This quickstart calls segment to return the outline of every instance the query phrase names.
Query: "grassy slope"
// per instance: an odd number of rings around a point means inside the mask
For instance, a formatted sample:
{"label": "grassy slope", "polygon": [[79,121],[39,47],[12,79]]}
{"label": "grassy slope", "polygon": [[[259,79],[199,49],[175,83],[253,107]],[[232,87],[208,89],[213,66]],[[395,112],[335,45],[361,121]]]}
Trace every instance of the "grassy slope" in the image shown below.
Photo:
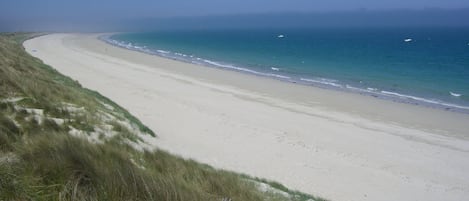
{"label": "grassy slope", "polygon": [[[136,150],[135,147],[145,146],[144,137],[155,136],[155,134],[124,109],[94,91],[82,88],[79,83],[64,76],[25,52],[20,44],[32,34],[0,34],[0,200],[221,200],[226,197],[235,200],[304,200],[317,199],[308,195],[291,191],[279,184],[220,170],[189,160],[185,160],[161,151]],[[261,182],[269,188],[258,188]]]}

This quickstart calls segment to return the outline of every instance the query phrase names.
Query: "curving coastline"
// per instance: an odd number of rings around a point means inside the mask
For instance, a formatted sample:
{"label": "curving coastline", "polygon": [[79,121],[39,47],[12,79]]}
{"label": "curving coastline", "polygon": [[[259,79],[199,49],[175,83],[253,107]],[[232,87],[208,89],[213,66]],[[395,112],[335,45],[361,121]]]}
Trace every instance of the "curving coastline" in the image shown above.
{"label": "curving coastline", "polygon": [[[452,103],[433,98],[426,98],[409,94],[398,93],[398,92],[375,88],[374,86],[360,87],[355,86],[349,83],[344,83],[338,80],[318,77],[314,77],[302,75],[294,75],[282,72],[281,68],[271,67],[270,70],[266,70],[262,71],[258,69],[253,69],[246,67],[242,67],[219,61],[215,61],[187,54],[160,49],[153,49],[149,47],[136,45],[129,42],[112,39],[113,33],[99,36],[99,39],[109,44],[126,49],[145,53],[146,54],[158,56],[197,65],[222,69],[255,75],[292,83],[339,91],[359,94],[385,100],[402,103],[456,112],[460,113],[469,114],[469,106]],[[462,95],[454,96],[452,92],[448,92],[448,96],[460,97]]]}
{"label": "curving coastline", "polygon": [[84,86],[98,91],[128,109],[159,135],[159,139],[151,143],[171,152],[225,169],[237,171],[278,181],[290,187],[335,200],[462,200],[468,196],[469,179],[466,172],[469,165],[467,126],[468,115],[391,102],[359,95],[315,88],[211,68],[197,68],[190,64],[144,54],[111,46],[97,39],[98,35],[76,34],[53,34],[26,41],[24,45],[27,51],[63,73],[77,80]]}

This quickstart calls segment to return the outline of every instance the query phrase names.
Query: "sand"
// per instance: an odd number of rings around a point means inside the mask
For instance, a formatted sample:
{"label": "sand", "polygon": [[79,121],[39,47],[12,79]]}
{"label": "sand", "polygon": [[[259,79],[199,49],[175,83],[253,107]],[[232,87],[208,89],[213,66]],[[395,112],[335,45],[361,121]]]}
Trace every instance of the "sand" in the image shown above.
{"label": "sand", "polygon": [[29,53],[55,68],[60,72],[80,82],[83,86],[99,92],[127,109],[160,136],[149,142],[157,148],[219,168],[244,173],[277,181],[291,188],[337,201],[354,200],[426,200],[469,200],[469,115],[382,100],[366,96],[299,85],[236,72],[189,64],[114,47],[98,40],[96,34],[52,34],[25,41],[24,46]]}

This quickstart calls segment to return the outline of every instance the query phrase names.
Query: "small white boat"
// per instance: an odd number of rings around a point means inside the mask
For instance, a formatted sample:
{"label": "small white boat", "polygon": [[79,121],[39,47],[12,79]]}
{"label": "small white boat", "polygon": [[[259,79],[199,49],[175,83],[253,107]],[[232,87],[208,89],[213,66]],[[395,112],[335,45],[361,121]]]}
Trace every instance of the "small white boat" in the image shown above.
{"label": "small white boat", "polygon": [[281,34],[281,35],[276,36],[279,38],[284,38],[285,36]]}
{"label": "small white boat", "polygon": [[455,97],[460,97],[461,95],[461,94],[450,92],[449,91],[450,95],[451,95]]}
{"label": "small white boat", "polygon": [[406,38],[408,39],[404,39],[404,42],[412,42],[414,40],[410,38]]}

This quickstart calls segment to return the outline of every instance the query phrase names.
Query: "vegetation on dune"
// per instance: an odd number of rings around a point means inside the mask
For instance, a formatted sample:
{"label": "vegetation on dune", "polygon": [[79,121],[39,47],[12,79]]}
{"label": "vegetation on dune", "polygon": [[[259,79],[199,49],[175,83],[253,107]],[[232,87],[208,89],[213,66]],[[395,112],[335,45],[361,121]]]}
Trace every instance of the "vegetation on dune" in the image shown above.
{"label": "vegetation on dune", "polygon": [[22,41],[32,36],[31,34],[1,34],[0,39],[0,200],[180,200],[318,200],[322,200],[305,194],[289,190],[279,184],[226,171],[213,169],[209,166],[174,156],[159,150],[150,151],[138,147],[146,147],[145,138],[156,136],[152,131],[124,109],[98,93],[81,87],[78,82],[64,76],[25,52],[21,45]]}

